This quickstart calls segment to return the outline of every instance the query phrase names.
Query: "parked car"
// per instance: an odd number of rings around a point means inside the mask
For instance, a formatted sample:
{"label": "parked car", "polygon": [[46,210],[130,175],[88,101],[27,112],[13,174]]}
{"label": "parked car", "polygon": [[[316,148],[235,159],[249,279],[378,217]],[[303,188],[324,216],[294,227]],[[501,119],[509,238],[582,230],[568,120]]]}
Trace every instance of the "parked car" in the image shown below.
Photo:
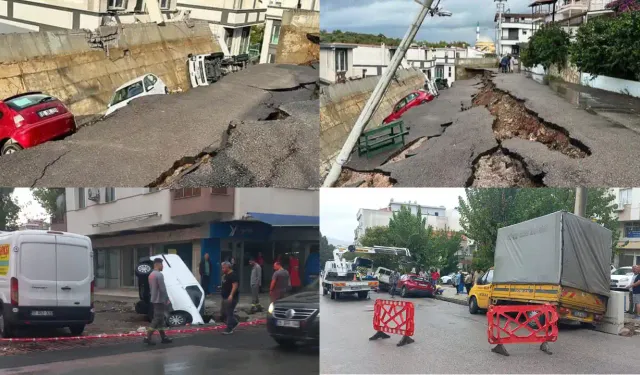
{"label": "parked car", "polygon": [[426,278],[421,277],[415,274],[407,274],[401,276],[397,284],[396,291],[398,291],[402,297],[415,296],[421,296],[434,297],[435,293],[435,289],[431,282]]}
{"label": "parked car", "polygon": [[0,101],[0,154],[5,155],[74,133],[76,129],[76,123],[73,115],[61,101],[54,97],[40,92],[29,92],[13,96]]}
{"label": "parked car", "polygon": [[440,278],[441,284],[443,284],[449,285],[453,284],[453,279],[455,275],[455,273],[451,273],[448,275],[443,276]]}
{"label": "parked car", "polygon": [[115,92],[108,106],[105,116],[107,116],[119,109],[124,107],[134,99],[145,96],[156,95],[161,95],[168,94],[168,89],[164,82],[160,78],[153,74],[145,74],[120,86]]}
{"label": "parked car", "polygon": [[435,98],[432,94],[424,90],[416,90],[411,93],[399,101],[394,107],[393,112],[384,119],[383,123],[387,124],[397,120],[401,118],[403,114],[413,107],[432,101]]}
{"label": "parked car", "polygon": [[610,288],[614,290],[623,290],[625,291],[629,289],[629,285],[633,277],[632,267],[621,267],[611,272],[611,281]]}
{"label": "parked car", "polygon": [[294,347],[299,344],[318,346],[319,344],[320,321],[319,298],[319,280],[316,279],[313,283],[308,285],[299,293],[284,298],[271,303],[268,309],[267,320],[267,329],[272,338],[282,347]]}
{"label": "parked car", "polygon": [[138,314],[147,315],[150,322],[153,316],[153,306],[150,302],[150,291],[148,278],[153,270],[153,261],[157,258],[162,258],[164,267],[162,272],[171,305],[171,310],[166,316],[166,322],[168,326],[180,326],[188,324],[197,325],[205,323],[203,317],[205,310],[205,296],[204,291],[191,271],[177,254],[162,254],[153,256],[142,258],[136,268],[135,272],[138,279],[140,300],[135,304],[135,310]]}
{"label": "parked car", "polygon": [[34,230],[25,230],[12,232],[0,232],[0,298],[3,302],[0,307],[0,335],[4,338],[14,337],[16,328],[45,326],[61,328],[68,327],[73,335],[81,335],[87,324],[93,323],[95,315],[94,304],[94,263],[92,245],[89,237],[65,232]]}

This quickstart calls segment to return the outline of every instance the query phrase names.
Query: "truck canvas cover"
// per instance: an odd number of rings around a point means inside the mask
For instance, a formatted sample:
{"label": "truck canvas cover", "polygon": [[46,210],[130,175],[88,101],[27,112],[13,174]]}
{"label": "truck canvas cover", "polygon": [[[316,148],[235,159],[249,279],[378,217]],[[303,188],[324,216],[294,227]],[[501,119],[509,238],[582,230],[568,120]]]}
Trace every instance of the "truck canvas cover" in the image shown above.
{"label": "truck canvas cover", "polygon": [[612,232],[602,226],[587,219],[565,212],[558,212],[500,229],[498,231],[495,253],[495,266],[493,283],[558,284],[605,296],[609,296],[610,270],[610,263],[612,252]]}

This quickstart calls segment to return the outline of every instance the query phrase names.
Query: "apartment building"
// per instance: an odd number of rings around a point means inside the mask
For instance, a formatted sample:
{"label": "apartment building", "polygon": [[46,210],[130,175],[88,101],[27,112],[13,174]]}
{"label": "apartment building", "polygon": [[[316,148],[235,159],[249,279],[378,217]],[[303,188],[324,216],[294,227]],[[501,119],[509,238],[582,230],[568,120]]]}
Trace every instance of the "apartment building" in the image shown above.
{"label": "apartment building", "polygon": [[520,55],[520,48],[519,44],[528,42],[531,35],[535,32],[534,21],[546,17],[546,14],[535,13],[531,14],[525,13],[503,13],[501,20],[498,13],[495,13],[494,22],[496,26],[497,39],[496,46],[496,53],[500,56],[504,56],[509,54],[516,55]]}
{"label": "apartment building", "polygon": [[620,237],[618,243],[618,254],[615,255],[614,263],[617,267],[630,266],[636,264],[640,264],[640,188],[613,188],[612,191],[616,199],[617,208],[616,211],[620,226]]}
{"label": "apartment building", "polygon": [[260,55],[260,63],[274,63],[280,35],[281,24],[284,11],[290,9],[300,9],[320,12],[320,0],[263,0],[263,2],[268,2],[265,19],[264,35]]}
{"label": "apartment building", "polygon": [[53,229],[86,235],[92,239],[94,251],[96,287],[101,288],[133,288],[138,286],[134,271],[140,257],[171,252],[178,255],[199,279],[198,267],[204,254],[208,253],[215,264],[211,285],[214,291],[221,282],[220,262],[234,258],[239,269],[242,289],[247,291],[250,275],[249,258],[261,254],[265,262],[264,273],[266,278],[271,275],[273,262],[280,257],[297,257],[303,266],[309,254],[319,250],[319,191],[270,188],[261,189],[241,188],[192,188],[169,190],[142,188],[67,188],[65,192],[66,212],[63,220],[54,221]]}
{"label": "apartment building", "polygon": [[[70,29],[86,29],[93,30],[101,26],[123,24],[154,22],[157,16],[166,21],[178,18],[177,0],[45,0],[0,0],[0,23],[35,32],[42,31],[50,31]],[[155,1],[158,5],[152,4],[148,1]]]}
{"label": "apartment building", "polygon": [[[355,44],[335,43],[321,43],[320,47],[319,78],[321,83],[326,84],[331,84],[342,81],[357,78],[363,78],[356,70],[354,66],[354,50],[359,46]],[[361,74],[361,69],[359,73]]]}
{"label": "apartment building", "polygon": [[267,8],[267,0],[177,0],[177,9],[183,11],[189,12],[189,18],[207,21],[214,35],[225,53],[229,55],[235,55],[247,53],[250,45],[250,40],[251,30],[253,26],[264,24]]}

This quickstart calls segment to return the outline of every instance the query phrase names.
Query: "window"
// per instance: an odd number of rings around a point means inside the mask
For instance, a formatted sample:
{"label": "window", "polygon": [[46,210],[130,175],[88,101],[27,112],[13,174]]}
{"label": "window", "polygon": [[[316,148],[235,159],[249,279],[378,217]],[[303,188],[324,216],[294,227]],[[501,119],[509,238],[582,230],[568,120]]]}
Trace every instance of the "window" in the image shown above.
{"label": "window", "polygon": [[456,58],[460,58],[460,53],[456,52]]}
{"label": "window", "polygon": [[82,209],[86,207],[85,188],[79,188],[78,191],[78,206],[81,210]]}
{"label": "window", "polygon": [[452,67],[448,67],[448,77],[451,78],[452,76]]}
{"label": "window", "polygon": [[525,30],[523,30],[522,33],[523,35],[527,35],[527,31]]}
{"label": "window", "polygon": [[147,92],[154,88],[155,83],[157,82],[157,78],[155,76],[151,75],[147,75],[144,79],[144,83],[145,89]]}
{"label": "window", "polygon": [[437,68],[436,66],[436,70],[435,74],[436,78],[443,78],[444,76],[444,67],[442,66],[438,66]]}
{"label": "window", "polygon": [[141,81],[139,81],[131,85],[123,88],[119,90],[115,93],[111,103],[112,106],[119,103],[132,98],[139,95],[143,93],[144,91],[143,85]]}
{"label": "window", "polygon": [[113,202],[115,199],[115,188],[105,188],[105,202]]}
{"label": "window", "polygon": [[632,194],[632,190],[633,189],[630,188],[626,189],[620,189],[619,194],[619,201],[620,205],[632,204],[631,203]]}
{"label": "window", "polygon": [[160,8],[163,9],[168,9],[170,8],[170,4],[171,0],[159,0],[160,2]]}
{"label": "window", "polygon": [[242,54],[247,53],[247,51],[249,47],[250,37],[250,32],[251,28],[249,27],[244,27],[242,31],[241,41],[239,53]]}
{"label": "window", "polygon": [[227,188],[212,188],[211,190],[211,194],[216,195],[228,195]]}
{"label": "window", "polygon": [[279,41],[280,30],[280,26],[279,24],[277,25],[273,25],[272,29],[271,40],[271,44],[277,45]]}
{"label": "window", "polygon": [[243,7],[243,0],[234,0],[234,9],[242,9]]}
{"label": "window", "polygon": [[394,112],[396,112],[402,109],[407,103],[407,98],[405,98],[398,103],[394,109]]}
{"label": "window", "polygon": [[194,197],[200,196],[201,190],[200,188],[185,188],[181,189],[177,189],[173,190],[174,195],[174,199],[178,199]]}
{"label": "window", "polygon": [[494,270],[489,270],[489,271],[486,276],[486,283],[484,284],[488,284],[492,283],[493,275]]}
{"label": "window", "polygon": [[627,238],[640,238],[640,222],[626,222],[624,226],[624,237]]}
{"label": "window", "polygon": [[335,57],[336,61],[335,64],[336,68],[336,72],[346,72],[348,68],[347,50],[345,49],[336,49],[335,52]]}
{"label": "window", "polygon": [[233,40],[233,29],[227,28],[225,28],[225,43],[228,49],[230,50],[233,48],[231,48]]}
{"label": "window", "polygon": [[108,8],[115,9],[124,9],[125,7],[125,0],[108,0]]}

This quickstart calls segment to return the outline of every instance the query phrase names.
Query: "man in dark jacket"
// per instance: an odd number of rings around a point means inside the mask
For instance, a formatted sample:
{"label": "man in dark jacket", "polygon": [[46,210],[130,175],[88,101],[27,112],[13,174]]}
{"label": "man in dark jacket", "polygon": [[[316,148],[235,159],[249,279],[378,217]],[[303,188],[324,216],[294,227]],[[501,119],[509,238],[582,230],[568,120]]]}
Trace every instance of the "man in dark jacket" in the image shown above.
{"label": "man in dark jacket", "polygon": [[205,253],[203,258],[200,263],[199,267],[199,271],[201,283],[201,285],[204,291],[205,295],[210,295],[209,285],[210,287],[210,280],[213,267],[213,264],[208,253]]}

